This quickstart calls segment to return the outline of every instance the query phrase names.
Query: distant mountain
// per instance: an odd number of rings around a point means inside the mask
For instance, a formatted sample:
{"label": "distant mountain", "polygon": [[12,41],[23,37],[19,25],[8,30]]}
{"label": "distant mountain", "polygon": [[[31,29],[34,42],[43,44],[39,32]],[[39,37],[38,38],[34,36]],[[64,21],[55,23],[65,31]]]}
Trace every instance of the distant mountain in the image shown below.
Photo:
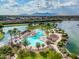
{"label": "distant mountain", "polygon": [[23,14],[20,15],[24,16],[22,15],[27,16],[56,16],[58,14],[54,13],[36,13],[31,15]]}

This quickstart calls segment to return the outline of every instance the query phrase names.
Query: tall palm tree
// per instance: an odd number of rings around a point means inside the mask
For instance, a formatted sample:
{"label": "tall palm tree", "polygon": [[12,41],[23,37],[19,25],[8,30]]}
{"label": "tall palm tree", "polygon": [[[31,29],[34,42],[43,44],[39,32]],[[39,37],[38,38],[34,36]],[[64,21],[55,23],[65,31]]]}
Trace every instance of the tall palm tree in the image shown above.
{"label": "tall palm tree", "polygon": [[0,24],[0,31],[2,31],[3,26],[4,28],[3,24]]}
{"label": "tall palm tree", "polygon": [[12,42],[12,37],[13,31],[12,30],[8,30],[9,35],[10,33],[11,40]]}
{"label": "tall palm tree", "polygon": [[49,45],[51,44],[51,41],[47,40],[49,41],[46,41],[46,44]]}
{"label": "tall palm tree", "polygon": [[42,44],[42,48],[43,47],[46,45]]}
{"label": "tall palm tree", "polygon": [[20,38],[21,35],[21,31],[18,30],[19,31],[17,31]]}
{"label": "tall palm tree", "polygon": [[25,37],[23,41],[24,42],[22,42],[24,46],[28,46],[30,43]]}
{"label": "tall palm tree", "polygon": [[38,42],[37,41],[36,46],[38,49],[39,51],[40,43]]}
{"label": "tall palm tree", "polygon": [[58,24],[56,22],[51,25],[53,26],[51,27],[56,28]]}
{"label": "tall palm tree", "polygon": [[49,23],[48,22],[45,26],[46,30],[48,30],[52,28],[52,25]]}
{"label": "tall palm tree", "polygon": [[18,30],[19,29],[15,28],[13,30],[14,39],[16,37]]}

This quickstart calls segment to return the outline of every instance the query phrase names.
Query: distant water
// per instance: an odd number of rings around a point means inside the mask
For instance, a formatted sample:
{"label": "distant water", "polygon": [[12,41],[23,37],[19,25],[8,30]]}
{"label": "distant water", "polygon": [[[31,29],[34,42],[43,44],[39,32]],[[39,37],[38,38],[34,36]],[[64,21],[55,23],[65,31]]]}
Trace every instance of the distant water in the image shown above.
{"label": "distant water", "polygon": [[78,54],[79,56],[79,25],[78,27],[79,21],[64,21],[58,25],[58,27],[64,29],[66,33],[67,32],[69,36],[69,37],[67,46],[66,46],[69,51],[75,54]]}

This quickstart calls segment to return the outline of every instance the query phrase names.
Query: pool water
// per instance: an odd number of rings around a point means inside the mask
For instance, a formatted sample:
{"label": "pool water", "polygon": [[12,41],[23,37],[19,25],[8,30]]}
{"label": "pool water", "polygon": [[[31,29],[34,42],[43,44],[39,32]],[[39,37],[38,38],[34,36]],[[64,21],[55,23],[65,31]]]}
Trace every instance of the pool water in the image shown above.
{"label": "pool water", "polygon": [[35,29],[36,33],[34,36],[30,36],[26,38],[29,42],[31,44],[28,46],[36,46],[36,43],[39,42],[40,44],[44,44],[44,43],[41,39],[40,41],[40,37],[45,36],[44,33],[44,31],[40,30],[36,30]]}

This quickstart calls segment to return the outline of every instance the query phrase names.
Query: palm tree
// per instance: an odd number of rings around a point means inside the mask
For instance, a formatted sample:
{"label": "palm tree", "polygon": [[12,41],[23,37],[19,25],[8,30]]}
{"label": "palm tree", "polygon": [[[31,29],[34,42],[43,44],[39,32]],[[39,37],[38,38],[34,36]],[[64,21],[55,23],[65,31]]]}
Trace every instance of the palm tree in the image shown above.
{"label": "palm tree", "polygon": [[60,47],[62,47],[66,44],[62,41],[58,43],[59,48]]}
{"label": "palm tree", "polygon": [[38,42],[37,41],[36,46],[38,49],[39,51],[40,43]]}
{"label": "palm tree", "polygon": [[49,45],[51,44],[51,41],[47,40],[49,41],[46,41],[46,44]]}
{"label": "palm tree", "polygon": [[52,25],[49,23],[47,23],[45,27],[46,27],[46,30],[52,29]]}
{"label": "palm tree", "polygon": [[13,31],[12,30],[8,30],[9,35],[10,33],[11,40],[12,42],[12,37]]}
{"label": "palm tree", "polygon": [[46,45],[42,44],[42,48],[43,47]]}
{"label": "palm tree", "polygon": [[57,27],[57,24],[55,23],[52,24],[54,29],[55,28]]}
{"label": "palm tree", "polygon": [[18,30],[19,31],[17,31],[20,38],[21,35],[21,31]]}
{"label": "palm tree", "polygon": [[23,41],[24,42],[22,42],[24,46],[28,46],[30,43],[25,37]]}
{"label": "palm tree", "polygon": [[13,29],[14,39],[16,37],[18,29],[16,28]]}
{"label": "palm tree", "polygon": [[2,33],[2,28],[4,27],[3,24],[0,24],[0,30]]}

